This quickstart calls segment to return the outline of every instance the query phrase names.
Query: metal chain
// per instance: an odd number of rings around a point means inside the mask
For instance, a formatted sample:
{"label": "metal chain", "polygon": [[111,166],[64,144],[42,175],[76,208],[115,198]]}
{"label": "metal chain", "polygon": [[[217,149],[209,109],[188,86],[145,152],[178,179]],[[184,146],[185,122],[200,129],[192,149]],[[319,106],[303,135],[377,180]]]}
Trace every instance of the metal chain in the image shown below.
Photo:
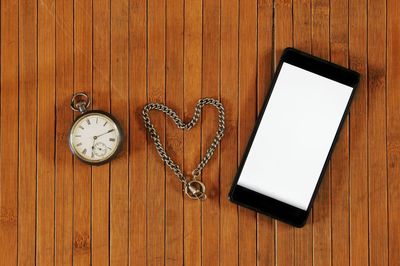
{"label": "metal chain", "polygon": [[[145,106],[142,112],[144,123],[155,145],[157,151],[161,158],[175,174],[184,185],[186,194],[193,199],[205,199],[205,185],[195,179],[201,174],[201,172],[211,158],[215,150],[223,137],[225,128],[225,116],[223,104],[216,99],[208,98],[204,98],[199,100],[195,108],[194,114],[192,118],[188,123],[184,123],[180,117],[171,109],[164,104],[156,103],[150,103]],[[193,179],[191,181],[186,179],[179,166],[169,157],[161,143],[160,138],[150,119],[149,114],[150,110],[157,110],[162,112],[169,116],[172,119],[179,129],[188,130],[195,126],[201,115],[201,110],[206,105],[213,105],[218,111],[218,128],[215,136],[210,146],[207,150],[205,155],[196,168],[192,172]]]}

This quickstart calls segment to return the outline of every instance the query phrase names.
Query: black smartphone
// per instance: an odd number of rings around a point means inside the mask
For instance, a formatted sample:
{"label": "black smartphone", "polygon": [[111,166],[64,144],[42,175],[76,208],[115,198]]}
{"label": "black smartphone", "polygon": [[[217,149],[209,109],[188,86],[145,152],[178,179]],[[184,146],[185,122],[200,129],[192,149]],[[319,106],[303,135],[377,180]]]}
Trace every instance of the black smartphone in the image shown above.
{"label": "black smartphone", "polygon": [[331,154],[360,78],[358,73],[292,48],[286,48],[281,58],[272,83],[270,93],[266,98],[240,165],[229,194],[229,199],[233,202],[301,228],[305,224]]}

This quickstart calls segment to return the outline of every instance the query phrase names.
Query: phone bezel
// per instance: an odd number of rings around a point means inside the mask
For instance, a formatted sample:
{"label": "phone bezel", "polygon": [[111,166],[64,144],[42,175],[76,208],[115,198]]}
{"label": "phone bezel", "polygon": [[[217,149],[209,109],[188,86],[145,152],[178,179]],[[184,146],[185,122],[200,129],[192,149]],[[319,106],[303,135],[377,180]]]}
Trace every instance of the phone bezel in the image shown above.
{"label": "phone bezel", "polygon": [[[352,70],[343,67],[293,48],[286,48],[283,53],[271,84],[269,92],[265,99],[258,117],[254,128],[239,166],[230,191],[228,197],[230,201],[237,204],[267,215],[297,227],[302,227],[306,222],[316,195],[319,188],[339,135],[340,131],[343,126],[346,117],[349,111],[349,107],[352,101],[360,79],[360,74]],[[314,189],[312,197],[306,211],[264,195],[241,186],[237,184],[239,178],[261,121],[275,85],[276,81],[281,69],[283,62],[288,63],[330,79],[349,86],[353,88],[352,92],[343,115],[321,172],[317,183]]]}

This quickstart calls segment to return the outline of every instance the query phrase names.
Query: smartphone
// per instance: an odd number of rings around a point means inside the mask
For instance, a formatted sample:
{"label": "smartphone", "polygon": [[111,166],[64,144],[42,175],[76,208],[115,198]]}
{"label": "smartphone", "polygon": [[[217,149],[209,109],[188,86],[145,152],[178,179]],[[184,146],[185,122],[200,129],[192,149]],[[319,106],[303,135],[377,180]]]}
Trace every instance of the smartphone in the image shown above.
{"label": "smartphone", "polygon": [[359,82],[360,77],[358,73],[292,48],[285,48],[276,71],[269,94],[266,98],[242,159],[229,194],[229,199],[233,202],[293,225],[300,228],[305,224],[331,154],[348,111],[352,99]]}

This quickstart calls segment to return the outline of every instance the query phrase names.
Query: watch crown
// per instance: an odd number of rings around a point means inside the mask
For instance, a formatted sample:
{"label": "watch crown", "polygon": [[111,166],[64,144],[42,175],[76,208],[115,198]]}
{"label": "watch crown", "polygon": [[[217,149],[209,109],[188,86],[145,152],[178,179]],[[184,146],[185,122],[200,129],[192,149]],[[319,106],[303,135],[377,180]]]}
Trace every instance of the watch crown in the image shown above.
{"label": "watch crown", "polygon": [[78,111],[83,114],[84,113],[88,110],[87,109],[90,105],[90,99],[88,95],[85,93],[81,92],[79,93],[75,93],[72,98],[71,101],[71,106],[72,110],[77,111]]}

